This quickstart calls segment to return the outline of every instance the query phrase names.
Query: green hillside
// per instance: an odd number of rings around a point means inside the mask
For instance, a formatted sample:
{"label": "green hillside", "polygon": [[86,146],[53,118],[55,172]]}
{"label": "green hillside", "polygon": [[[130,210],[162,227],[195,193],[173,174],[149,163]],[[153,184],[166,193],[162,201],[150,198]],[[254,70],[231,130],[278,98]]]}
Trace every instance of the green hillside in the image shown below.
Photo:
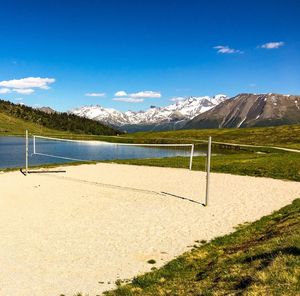
{"label": "green hillside", "polygon": [[0,100],[0,112],[1,116],[0,121],[0,133],[9,135],[16,134],[24,134],[24,127],[27,126],[30,131],[49,132],[51,130],[60,131],[57,133],[66,132],[77,134],[108,135],[115,135],[119,133],[118,131],[112,128],[95,121],[77,116],[72,114],[62,113],[56,113],[49,114],[44,112],[27,106],[15,104],[8,101]]}
{"label": "green hillside", "polygon": [[300,149],[300,124],[295,125],[290,125],[274,127],[267,127],[245,128],[239,129],[235,128],[219,129],[205,129],[183,130],[160,132],[142,132],[125,135],[125,137],[130,138],[136,141],[154,141],[158,142],[175,141],[194,142],[207,140],[208,136],[212,136],[213,141],[243,144],[274,146],[278,146],[290,148]]}
{"label": "green hillside", "polygon": [[24,135],[26,129],[33,133],[38,134],[48,135],[57,134],[61,134],[68,135],[68,133],[52,129],[46,128],[40,125],[34,123],[10,116],[1,112],[0,113],[0,135]]}

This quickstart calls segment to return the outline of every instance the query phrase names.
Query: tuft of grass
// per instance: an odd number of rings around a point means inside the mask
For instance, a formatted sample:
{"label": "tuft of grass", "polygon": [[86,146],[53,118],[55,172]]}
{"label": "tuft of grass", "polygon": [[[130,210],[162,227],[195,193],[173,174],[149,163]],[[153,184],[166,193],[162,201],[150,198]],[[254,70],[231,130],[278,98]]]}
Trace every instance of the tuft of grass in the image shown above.
{"label": "tuft of grass", "polygon": [[266,216],[251,224],[243,226],[231,234],[217,238],[202,246],[197,247],[173,260],[161,268],[134,278],[131,283],[120,287],[113,291],[104,292],[106,296],[143,295],[222,295],[299,295],[300,291],[300,199],[296,199],[293,203],[270,215]]}

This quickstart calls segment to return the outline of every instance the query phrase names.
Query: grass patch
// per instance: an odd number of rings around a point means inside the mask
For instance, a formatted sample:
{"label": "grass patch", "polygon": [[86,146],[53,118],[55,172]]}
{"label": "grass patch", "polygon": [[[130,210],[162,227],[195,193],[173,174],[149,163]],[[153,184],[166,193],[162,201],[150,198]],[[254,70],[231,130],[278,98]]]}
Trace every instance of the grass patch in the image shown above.
{"label": "grass patch", "polygon": [[202,246],[197,246],[191,251],[185,253],[159,269],[134,278],[131,284],[120,286],[116,290],[105,292],[107,296],[142,295],[275,295],[300,295],[300,269],[300,199],[296,199],[292,204],[285,207],[271,215],[264,217],[258,221],[250,224],[241,226],[238,230],[231,234],[217,238]]}

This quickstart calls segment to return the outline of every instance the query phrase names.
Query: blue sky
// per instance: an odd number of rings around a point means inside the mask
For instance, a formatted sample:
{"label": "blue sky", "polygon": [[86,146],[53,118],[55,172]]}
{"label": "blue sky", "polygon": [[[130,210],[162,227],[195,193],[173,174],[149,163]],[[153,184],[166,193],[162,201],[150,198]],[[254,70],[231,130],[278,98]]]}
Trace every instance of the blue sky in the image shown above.
{"label": "blue sky", "polygon": [[169,104],[171,99],[177,97],[211,95],[222,93],[232,96],[242,92],[300,94],[300,0],[272,1],[239,1],[145,0],[97,0],[8,1],[0,0],[0,25],[1,35],[0,58],[0,97],[34,106],[49,106],[61,111],[84,105],[99,104],[105,107],[111,107],[121,110],[138,110],[145,109],[152,105],[161,106]]}

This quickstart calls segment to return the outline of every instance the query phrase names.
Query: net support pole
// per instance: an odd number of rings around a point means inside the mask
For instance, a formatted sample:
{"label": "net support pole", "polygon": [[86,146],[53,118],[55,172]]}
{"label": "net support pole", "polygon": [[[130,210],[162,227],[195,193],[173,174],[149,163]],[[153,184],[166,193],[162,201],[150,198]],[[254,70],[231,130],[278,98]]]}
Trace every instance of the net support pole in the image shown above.
{"label": "net support pole", "polygon": [[28,130],[26,130],[25,135],[25,173],[27,177],[28,174]]}
{"label": "net support pole", "polygon": [[208,204],[209,195],[210,183],[210,174],[211,156],[211,137],[209,137],[208,142],[207,158],[206,163],[206,188],[205,201],[204,205],[207,206]]}
{"label": "net support pole", "polygon": [[36,154],[36,140],[34,135],[33,138],[33,154]]}
{"label": "net support pole", "polygon": [[190,157],[189,170],[192,170],[193,157],[194,153],[194,144],[192,144],[191,147],[191,153]]}

